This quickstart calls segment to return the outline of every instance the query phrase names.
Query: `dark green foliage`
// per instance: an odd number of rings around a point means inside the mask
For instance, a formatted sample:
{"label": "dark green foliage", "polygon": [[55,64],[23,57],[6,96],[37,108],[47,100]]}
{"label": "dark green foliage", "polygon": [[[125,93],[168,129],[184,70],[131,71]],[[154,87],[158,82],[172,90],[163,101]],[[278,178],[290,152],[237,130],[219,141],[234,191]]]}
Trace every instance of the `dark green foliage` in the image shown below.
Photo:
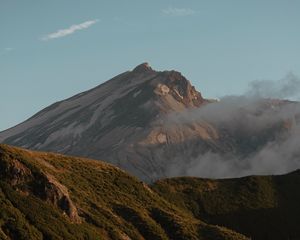
{"label": "dark green foliage", "polygon": [[151,212],[152,217],[164,228],[170,239],[184,240],[185,239],[198,239],[196,238],[198,237],[193,235],[193,231],[189,232],[188,230],[186,233],[184,228],[181,228],[185,225],[181,225],[178,221],[178,219],[176,222],[176,216],[172,216],[172,215],[162,210],[155,208],[153,208]]}
{"label": "dark green foliage", "polygon": [[163,196],[167,200],[185,211],[189,212],[199,219],[206,221],[207,223],[225,226],[252,238],[260,240],[269,239],[276,239],[280,240],[291,239],[300,239],[300,230],[299,226],[300,218],[300,209],[299,205],[300,199],[300,194],[298,190],[300,183],[300,171],[289,174],[280,176],[254,176],[236,179],[213,180],[194,178],[177,178],[162,180],[155,183],[152,187],[155,191]]}
{"label": "dark green foliage", "polygon": [[120,205],[115,207],[114,208],[115,212],[120,216],[127,222],[132,224],[141,234],[143,236],[147,239],[157,240],[168,239],[163,229],[152,219],[148,216],[141,216],[141,214],[135,210],[127,207],[125,206]]}
{"label": "dark green foliage", "polygon": [[[42,234],[43,238],[50,239],[97,239],[97,235],[95,231],[91,229],[86,225],[84,224],[74,227],[74,224],[70,223],[66,217],[57,209],[37,198],[32,196],[23,196],[19,194],[15,191],[8,185],[2,184],[2,188],[5,193],[7,198],[13,205],[18,207],[19,211],[22,212],[25,218],[29,223],[37,228]],[[15,232],[19,232],[19,225],[14,227]],[[24,240],[25,239],[29,239],[22,232],[21,236],[25,236]],[[12,239],[20,239],[19,237]]]}

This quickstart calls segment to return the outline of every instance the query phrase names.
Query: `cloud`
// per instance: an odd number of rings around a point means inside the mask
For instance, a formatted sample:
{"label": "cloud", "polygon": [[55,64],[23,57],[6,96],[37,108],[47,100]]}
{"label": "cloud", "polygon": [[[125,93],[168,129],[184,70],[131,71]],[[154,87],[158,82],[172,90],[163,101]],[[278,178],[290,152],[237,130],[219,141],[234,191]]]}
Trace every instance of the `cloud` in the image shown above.
{"label": "cloud", "polygon": [[10,52],[8,51],[13,51],[14,49],[15,48],[8,47],[4,49],[5,51]]}
{"label": "cloud", "polygon": [[163,8],[162,13],[169,16],[177,16],[175,17],[189,16],[195,14],[195,11],[189,8],[178,8],[170,7],[166,9],[164,9]]}
{"label": "cloud", "polygon": [[257,80],[250,83],[248,92],[245,94],[258,98],[256,97],[273,98],[288,98],[299,97],[300,89],[300,78],[296,76],[292,73],[290,73],[285,77],[277,81],[265,80]]}
{"label": "cloud", "polygon": [[64,29],[61,29],[53,33],[48,34],[42,37],[41,40],[46,41],[53,39],[64,37],[68,35],[70,35],[76,32],[77,31],[85,29],[90,27],[99,21],[99,19],[93,19],[95,20],[90,20],[79,24],[73,25],[68,28]]}
{"label": "cloud", "polygon": [[278,81],[255,81],[249,84],[250,88],[244,95],[238,96],[227,96],[222,98],[219,102],[211,103],[197,109],[191,109],[184,112],[169,114],[165,121],[166,127],[179,129],[184,126],[189,127],[196,123],[205,127],[207,124],[218,133],[218,138],[207,143],[214,147],[207,148],[201,139],[194,143],[188,143],[197,145],[198,155],[188,155],[189,159],[184,156],[179,156],[168,166],[166,175],[169,177],[186,175],[193,176],[216,178],[238,177],[249,175],[259,175],[280,174],[289,172],[300,168],[300,102],[285,100],[280,100],[278,98],[296,96],[300,88],[300,82],[299,77],[289,73],[286,77]]}

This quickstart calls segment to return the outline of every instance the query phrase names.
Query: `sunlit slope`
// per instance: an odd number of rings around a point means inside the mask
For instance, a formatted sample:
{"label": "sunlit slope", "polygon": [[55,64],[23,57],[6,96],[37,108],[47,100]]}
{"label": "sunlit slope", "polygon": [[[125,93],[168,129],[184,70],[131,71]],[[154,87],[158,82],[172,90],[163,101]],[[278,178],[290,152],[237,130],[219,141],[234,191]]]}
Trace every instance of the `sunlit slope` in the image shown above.
{"label": "sunlit slope", "polygon": [[114,166],[98,161],[70,157],[51,153],[33,152],[0,144],[0,239],[152,239],[247,239],[241,235],[225,228],[207,224],[171,204],[150,189],[147,185]]}

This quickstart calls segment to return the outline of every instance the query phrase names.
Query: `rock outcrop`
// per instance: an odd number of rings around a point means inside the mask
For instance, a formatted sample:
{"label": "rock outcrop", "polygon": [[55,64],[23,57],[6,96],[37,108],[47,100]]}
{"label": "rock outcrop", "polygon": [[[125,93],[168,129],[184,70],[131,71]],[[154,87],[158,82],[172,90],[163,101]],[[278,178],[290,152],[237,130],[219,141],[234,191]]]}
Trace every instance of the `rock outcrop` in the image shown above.
{"label": "rock outcrop", "polygon": [[20,192],[26,195],[32,194],[47,202],[52,204],[62,210],[69,218],[72,222],[76,223],[80,223],[81,221],[76,207],[69,196],[68,189],[63,185],[57,181],[55,177],[49,174],[39,170],[32,166],[28,166],[15,158],[15,157],[4,155],[6,154],[0,151],[0,178],[5,181],[15,189]]}
{"label": "rock outcrop", "polygon": [[[193,217],[190,213],[182,211],[158,195],[151,187],[116,167],[100,161],[66,156],[59,154],[40,152],[35,152],[0,144],[0,239],[17,240],[69,239],[67,240],[88,239],[123,240],[136,239],[142,240],[153,239],[161,240],[178,239],[188,239],[193,240],[202,239],[213,240],[217,239],[224,240],[248,240],[245,236],[226,228],[208,224]],[[153,214],[154,209],[157,214]]]}

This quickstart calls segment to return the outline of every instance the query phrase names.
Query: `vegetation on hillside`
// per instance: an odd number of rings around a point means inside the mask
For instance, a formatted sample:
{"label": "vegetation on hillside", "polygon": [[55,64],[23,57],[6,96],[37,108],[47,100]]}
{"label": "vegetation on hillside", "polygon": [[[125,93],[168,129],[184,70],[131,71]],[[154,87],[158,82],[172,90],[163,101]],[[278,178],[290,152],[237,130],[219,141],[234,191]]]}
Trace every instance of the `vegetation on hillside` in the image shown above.
{"label": "vegetation on hillside", "polygon": [[254,239],[261,240],[268,240],[266,239],[279,240],[300,239],[300,230],[299,226],[300,218],[300,194],[298,190],[300,185],[300,170],[286,175],[276,176],[253,176],[234,179],[228,179],[216,180],[187,177],[174,178],[157,181],[152,187],[153,190],[162,196],[168,201],[188,213],[211,224],[217,224],[230,228]]}
{"label": "vegetation on hillside", "polygon": [[114,166],[99,161],[70,157],[51,153],[33,152],[5,145],[0,145],[0,239],[117,239],[138,239],[174,239],[178,240],[195,239],[222,239],[226,240],[247,239],[245,236],[223,227],[207,224],[184,208],[176,206],[168,201],[152,190],[147,185]]}

